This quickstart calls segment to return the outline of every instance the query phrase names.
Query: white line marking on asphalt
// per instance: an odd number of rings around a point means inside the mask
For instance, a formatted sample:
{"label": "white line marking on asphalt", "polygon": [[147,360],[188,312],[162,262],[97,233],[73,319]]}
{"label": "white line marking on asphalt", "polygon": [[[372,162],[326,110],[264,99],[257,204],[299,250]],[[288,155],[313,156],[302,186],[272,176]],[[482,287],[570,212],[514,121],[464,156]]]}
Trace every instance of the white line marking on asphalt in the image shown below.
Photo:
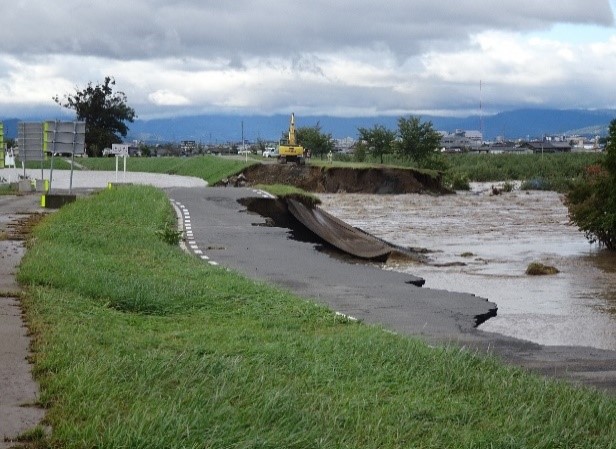
{"label": "white line marking on asphalt", "polygon": [[275,196],[269,193],[262,190],[257,189],[253,189],[252,191],[257,194],[265,198],[274,199],[275,197]]}
{"label": "white line marking on asphalt", "polygon": [[352,316],[336,311],[335,313],[337,316],[341,316],[351,321],[358,321],[358,319]]}
{"label": "white line marking on asphalt", "polygon": [[194,239],[190,215],[188,208],[183,205],[179,202],[171,198],[171,203],[175,205],[176,214],[181,224],[181,228],[184,232],[187,240],[179,243],[186,252],[190,246],[190,250],[196,255],[199,256],[202,260],[207,261],[211,266],[216,266],[220,265],[216,261],[211,261],[209,257],[200,249],[197,243]]}

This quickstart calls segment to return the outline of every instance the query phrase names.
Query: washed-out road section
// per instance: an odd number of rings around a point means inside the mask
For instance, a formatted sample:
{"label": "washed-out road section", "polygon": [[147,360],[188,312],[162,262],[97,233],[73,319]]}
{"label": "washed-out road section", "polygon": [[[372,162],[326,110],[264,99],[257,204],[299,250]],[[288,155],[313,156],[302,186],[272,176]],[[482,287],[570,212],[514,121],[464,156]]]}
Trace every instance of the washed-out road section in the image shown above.
{"label": "washed-out road section", "polygon": [[227,188],[172,188],[167,190],[170,197],[184,206],[190,217],[191,234],[195,248],[220,265],[234,269],[252,278],[267,281],[328,306],[338,312],[398,333],[420,337],[431,344],[451,344],[460,345],[477,352],[493,354],[512,364],[524,366],[542,374],[564,378],[571,381],[594,386],[616,394],[616,351],[570,346],[545,346],[475,329],[477,318],[489,314],[494,305],[487,300],[468,294],[418,287],[409,283],[417,279],[409,275],[383,270],[378,266],[337,256],[330,251],[319,251],[321,244],[293,239],[289,229],[268,226],[265,217],[248,212],[247,208],[239,203],[239,199],[263,194],[249,189]]}

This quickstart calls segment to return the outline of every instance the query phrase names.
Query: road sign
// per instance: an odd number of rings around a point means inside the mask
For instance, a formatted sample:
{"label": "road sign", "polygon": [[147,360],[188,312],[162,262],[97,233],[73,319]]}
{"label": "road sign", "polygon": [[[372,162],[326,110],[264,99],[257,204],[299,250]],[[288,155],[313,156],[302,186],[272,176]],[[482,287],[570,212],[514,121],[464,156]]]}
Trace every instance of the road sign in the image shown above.
{"label": "road sign", "polygon": [[129,144],[112,144],[112,146],[110,154],[117,156],[129,156]]}

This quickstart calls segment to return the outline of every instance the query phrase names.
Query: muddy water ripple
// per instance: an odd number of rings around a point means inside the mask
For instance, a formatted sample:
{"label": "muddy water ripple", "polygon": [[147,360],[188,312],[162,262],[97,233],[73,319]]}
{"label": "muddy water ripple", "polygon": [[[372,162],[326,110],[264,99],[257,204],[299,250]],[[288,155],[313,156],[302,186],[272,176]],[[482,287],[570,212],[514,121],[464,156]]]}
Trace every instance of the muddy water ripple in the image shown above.
{"label": "muddy water ripple", "polygon": [[[480,329],[523,339],[546,345],[574,345],[616,350],[616,255],[589,244],[582,233],[568,223],[567,211],[560,196],[553,192],[528,192],[516,190],[500,195],[491,195],[490,185],[476,184],[472,191],[439,197],[427,195],[388,195],[342,194],[320,195],[325,210],[355,226],[399,245],[430,249],[428,265],[409,263],[389,263],[382,268],[411,273],[426,279],[425,287],[467,292],[490,299],[499,306],[498,316],[485,322]],[[555,266],[561,272],[557,275],[533,277],[525,274],[526,266],[535,261]]]}

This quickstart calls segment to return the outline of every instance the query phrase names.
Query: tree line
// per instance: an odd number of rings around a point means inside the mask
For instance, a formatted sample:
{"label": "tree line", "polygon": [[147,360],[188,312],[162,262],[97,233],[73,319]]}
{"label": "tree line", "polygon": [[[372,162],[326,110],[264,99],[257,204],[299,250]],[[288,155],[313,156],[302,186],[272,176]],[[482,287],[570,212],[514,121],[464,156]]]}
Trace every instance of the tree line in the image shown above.
{"label": "tree line", "polygon": [[[434,168],[437,164],[438,155],[435,151],[440,147],[441,136],[434,128],[430,121],[422,122],[420,118],[415,116],[406,117],[398,118],[398,130],[389,129],[382,125],[377,124],[370,128],[358,128],[358,142],[355,149],[355,158],[360,162],[364,161],[366,153],[383,163],[383,157],[388,154],[393,154],[401,159],[412,162],[419,167]],[[322,157],[334,149],[334,144],[331,135],[322,132],[319,123],[313,127],[302,127],[297,130],[298,140],[301,145],[310,150],[313,155]]]}

